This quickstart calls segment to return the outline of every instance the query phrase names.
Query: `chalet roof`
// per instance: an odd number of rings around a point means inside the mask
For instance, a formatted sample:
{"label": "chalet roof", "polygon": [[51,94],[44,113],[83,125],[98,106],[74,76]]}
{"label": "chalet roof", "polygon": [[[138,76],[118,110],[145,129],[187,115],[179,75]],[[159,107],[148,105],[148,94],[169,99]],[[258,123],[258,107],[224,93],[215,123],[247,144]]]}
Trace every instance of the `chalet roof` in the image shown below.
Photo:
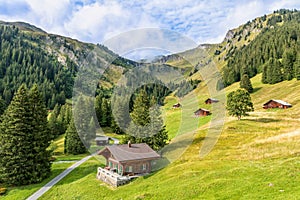
{"label": "chalet roof", "polygon": [[144,143],[141,143],[137,144],[131,144],[131,147],[128,146],[128,144],[118,145],[106,146],[106,148],[105,148],[98,153],[100,155],[105,149],[109,150],[113,157],[118,161],[127,161],[131,160],[148,159],[156,159],[160,158],[160,155],[148,146],[148,145]]}
{"label": "chalet roof", "polygon": [[195,113],[202,110],[202,111],[209,112],[211,112],[209,110],[202,108],[199,109],[194,112]]}
{"label": "chalet roof", "polygon": [[272,99],[273,100],[270,100],[266,103],[264,105],[268,104],[269,102],[273,101],[286,106],[292,106],[292,105],[284,101],[280,100],[276,100]]}

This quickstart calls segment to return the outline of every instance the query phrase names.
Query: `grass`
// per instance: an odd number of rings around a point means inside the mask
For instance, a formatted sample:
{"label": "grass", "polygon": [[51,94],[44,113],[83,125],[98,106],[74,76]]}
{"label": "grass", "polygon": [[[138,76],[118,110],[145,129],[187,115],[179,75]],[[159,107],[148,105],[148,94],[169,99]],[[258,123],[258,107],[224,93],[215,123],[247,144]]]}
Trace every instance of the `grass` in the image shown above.
{"label": "grass", "polygon": [[[297,199],[300,195],[300,145],[299,141],[300,137],[299,112],[300,98],[299,94],[300,88],[299,81],[294,80],[273,85],[260,84],[261,74],[251,80],[256,91],[251,95],[256,111],[239,121],[232,117],[228,117],[216,144],[210,154],[203,158],[199,158],[199,153],[208,132],[207,126],[199,126],[193,137],[193,141],[179,158],[164,168],[148,176],[139,178],[124,186],[114,189],[96,179],[96,167],[102,164],[93,158],[72,172],[56,186],[44,195],[41,199],[172,199]],[[173,109],[169,107],[179,100],[171,96],[166,99],[165,112],[167,123],[169,119],[168,130],[175,136],[180,128],[176,121],[171,125],[172,120],[179,120],[182,114],[180,109]],[[285,100],[293,104],[292,108],[284,110],[265,110],[261,107],[263,103],[273,98]],[[237,89],[238,83],[228,87],[227,92]],[[198,106],[202,106],[202,101],[198,100]],[[206,99],[206,95],[199,98]]]}
{"label": "grass", "polygon": [[55,161],[73,161],[80,160],[90,154],[88,154],[88,153],[76,155],[72,155],[64,154],[64,143],[65,135],[61,135],[56,139],[54,140],[52,144],[52,148],[54,148],[53,155],[53,156],[55,159]]}
{"label": "grass", "polygon": [[47,183],[55,177],[62,172],[68,167],[72,165],[72,163],[53,163],[52,165],[51,176],[43,181],[43,182],[36,184],[29,185],[25,186],[12,187],[8,187],[8,191],[7,191],[6,195],[0,197],[1,200],[20,200],[25,199],[41,188],[41,187]]}

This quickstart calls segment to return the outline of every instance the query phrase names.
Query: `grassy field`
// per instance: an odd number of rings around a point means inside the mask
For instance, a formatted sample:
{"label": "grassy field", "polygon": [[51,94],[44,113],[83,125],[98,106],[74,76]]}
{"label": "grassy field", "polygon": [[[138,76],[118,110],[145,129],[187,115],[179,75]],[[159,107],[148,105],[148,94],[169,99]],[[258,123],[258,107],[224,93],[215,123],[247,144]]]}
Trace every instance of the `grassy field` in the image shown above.
{"label": "grassy field", "polygon": [[[203,126],[199,128],[192,143],[181,157],[166,167],[148,176],[136,179],[127,185],[115,189],[95,179],[97,166],[102,165],[97,159],[91,159],[70,174],[40,199],[161,199],[299,199],[300,193],[300,140],[299,110],[300,102],[300,86],[299,81],[294,80],[273,85],[264,85],[260,83],[261,74],[251,80],[256,91],[251,95],[256,111],[239,121],[231,117],[227,117],[218,142],[208,156],[201,159],[198,154],[208,130]],[[281,99],[293,104],[292,108],[285,110],[262,110],[262,104],[270,99]],[[170,118],[180,117],[180,110],[170,110],[164,113],[173,117]],[[165,110],[178,101],[173,97],[168,97]],[[228,87],[228,92],[238,88],[238,83]],[[169,123],[168,130],[178,130],[175,122],[173,127]]]}
{"label": "grassy field", "polygon": [[13,187],[9,187],[7,188],[8,190],[5,196],[0,196],[0,199],[7,200],[20,200],[25,199],[38,190],[44,185],[54,178],[55,177],[62,172],[68,167],[72,165],[74,163],[53,163],[52,166],[52,173],[50,177],[46,179],[42,182],[38,184],[34,184],[26,186]]}

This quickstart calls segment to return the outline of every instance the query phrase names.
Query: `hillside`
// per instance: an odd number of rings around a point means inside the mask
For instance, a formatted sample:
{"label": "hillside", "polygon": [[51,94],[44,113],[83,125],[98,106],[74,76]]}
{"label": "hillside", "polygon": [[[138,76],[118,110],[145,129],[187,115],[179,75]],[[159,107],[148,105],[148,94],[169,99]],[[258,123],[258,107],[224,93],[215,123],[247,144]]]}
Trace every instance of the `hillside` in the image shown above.
{"label": "hillside", "polygon": [[[299,112],[300,98],[298,94],[300,90],[299,81],[293,80],[271,85],[261,84],[261,74],[251,79],[256,91],[251,96],[256,110],[250,116],[238,121],[234,118],[226,117],[226,121],[217,144],[209,155],[204,158],[199,158],[199,151],[208,129],[204,127],[199,129],[194,136],[194,141],[180,158],[163,169],[143,178],[139,178],[131,183],[116,189],[112,189],[95,178],[96,174],[96,167],[101,164],[93,159],[78,168],[40,199],[57,199],[61,198],[68,199],[78,198],[85,199],[99,198],[104,199],[208,199],[257,199],[261,198],[268,199],[296,199],[300,194],[300,179],[299,175],[300,163],[300,148],[298,140],[300,139]],[[285,110],[262,110],[262,104],[272,98],[283,99],[293,104],[292,108]],[[227,92],[237,89],[239,84],[234,84],[227,88]]]}
{"label": "hillside", "polygon": [[[223,41],[219,44],[204,44],[200,45],[196,48],[180,53],[163,57],[160,62],[166,63],[179,68],[186,68],[189,72],[190,78],[203,78],[197,73],[201,67],[212,65],[216,66],[220,70],[224,85],[228,86],[235,82],[240,81],[240,77],[245,73],[252,77],[259,73],[265,72],[265,76],[273,76],[266,72],[269,65],[268,62],[271,58],[281,63],[280,69],[283,71],[282,77],[278,81],[289,80],[294,77],[299,77],[299,66],[298,61],[299,43],[298,38],[299,28],[300,12],[295,10],[289,10],[281,9],[271,14],[256,18],[234,29],[228,31]],[[275,82],[266,78],[264,83],[273,83]],[[204,52],[204,58],[199,56],[199,52]],[[296,66],[289,67],[290,63]]]}
{"label": "hillside", "polygon": [[85,43],[69,38],[57,35],[49,34],[39,28],[23,22],[6,22],[0,21],[0,92],[2,97],[8,104],[11,100],[14,93],[20,85],[24,83],[30,88],[36,82],[45,97],[47,108],[52,109],[56,103],[64,104],[66,99],[71,98],[74,79],[77,73],[87,62],[91,55],[95,54],[94,56],[101,65],[98,64],[97,68],[102,68],[109,64],[111,64],[104,74],[101,78],[100,84],[103,89],[111,89],[114,84],[125,69],[135,66],[135,62],[122,58],[117,55],[102,45],[97,45]]}

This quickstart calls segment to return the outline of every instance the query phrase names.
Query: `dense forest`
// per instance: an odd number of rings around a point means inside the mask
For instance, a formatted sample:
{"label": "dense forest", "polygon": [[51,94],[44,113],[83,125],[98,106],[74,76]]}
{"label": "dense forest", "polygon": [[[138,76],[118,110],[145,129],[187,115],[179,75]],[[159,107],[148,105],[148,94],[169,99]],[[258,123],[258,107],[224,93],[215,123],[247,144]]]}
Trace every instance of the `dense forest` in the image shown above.
{"label": "dense forest", "polygon": [[19,30],[16,26],[0,26],[0,93],[7,104],[10,102],[16,90],[24,83],[30,88],[35,83],[39,85],[46,102],[47,108],[53,108],[56,103],[63,104],[67,98],[71,98],[72,94],[73,77],[74,77],[78,67],[74,62],[69,59],[66,60],[66,65],[64,66],[53,56],[48,53],[38,44],[41,43],[40,38],[31,35]]}
{"label": "dense forest", "polygon": [[273,84],[285,80],[290,80],[294,78],[300,79],[300,53],[299,55],[300,47],[300,12],[296,11],[281,10],[275,12],[274,15],[269,18],[263,17],[268,26],[264,28],[261,32],[249,45],[245,45],[240,49],[235,50],[230,57],[227,57],[228,63],[222,70],[224,85],[227,86],[235,82],[240,81],[242,76],[246,73],[250,78],[259,73],[263,73],[263,77],[262,82]]}

